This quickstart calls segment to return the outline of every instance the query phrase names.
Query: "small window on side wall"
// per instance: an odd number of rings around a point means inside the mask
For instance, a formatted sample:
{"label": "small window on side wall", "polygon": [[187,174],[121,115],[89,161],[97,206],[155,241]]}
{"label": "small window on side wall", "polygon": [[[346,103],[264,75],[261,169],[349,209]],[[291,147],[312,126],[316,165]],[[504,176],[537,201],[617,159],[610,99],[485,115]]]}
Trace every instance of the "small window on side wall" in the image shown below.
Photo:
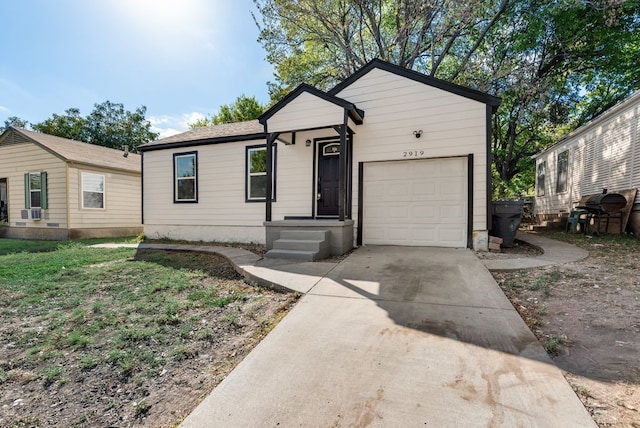
{"label": "small window on side wall", "polygon": [[568,164],[569,154],[568,149],[558,154],[557,161],[557,171],[556,192],[558,193],[567,192],[568,172]]}
{"label": "small window on side wall", "polygon": [[187,153],[177,153],[173,155],[174,187],[174,203],[195,203],[198,201],[197,164],[197,152],[189,152]]}
{"label": "small window on side wall", "polygon": [[25,192],[25,209],[34,208],[48,209],[47,179],[47,172],[32,172],[24,174]]}
{"label": "small window on side wall", "polygon": [[537,196],[544,196],[545,194],[545,189],[546,167],[546,161],[543,161],[538,164],[537,169],[537,192]]}
{"label": "small window on side wall", "polygon": [[[246,149],[246,188],[245,190],[247,202],[258,202],[266,200],[267,179],[266,168],[267,164],[266,159],[266,145],[259,146],[248,146]],[[272,193],[272,200],[275,200],[275,178]],[[275,145],[273,155],[274,159],[273,165],[275,165]],[[273,168],[274,176],[275,177],[275,168]]]}
{"label": "small window on side wall", "polygon": [[105,175],[90,173],[82,172],[82,209],[105,209]]}

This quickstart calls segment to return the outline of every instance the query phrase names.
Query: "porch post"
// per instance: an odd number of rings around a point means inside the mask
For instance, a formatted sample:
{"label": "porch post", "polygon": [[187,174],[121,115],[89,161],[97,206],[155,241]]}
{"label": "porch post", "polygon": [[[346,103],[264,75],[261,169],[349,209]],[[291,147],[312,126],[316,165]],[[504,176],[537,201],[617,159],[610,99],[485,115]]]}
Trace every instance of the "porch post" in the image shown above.
{"label": "porch post", "polygon": [[340,143],[339,166],[339,196],[338,207],[339,221],[345,221],[346,190],[347,182],[346,178],[347,166],[347,139],[346,137],[348,125],[348,113],[345,108],[343,123],[340,129]]}
{"label": "porch post", "polygon": [[265,221],[270,222],[272,219],[272,200],[273,178],[273,143],[279,135],[279,133],[267,133],[266,125],[265,123],[266,145],[266,191],[265,200],[266,204]]}

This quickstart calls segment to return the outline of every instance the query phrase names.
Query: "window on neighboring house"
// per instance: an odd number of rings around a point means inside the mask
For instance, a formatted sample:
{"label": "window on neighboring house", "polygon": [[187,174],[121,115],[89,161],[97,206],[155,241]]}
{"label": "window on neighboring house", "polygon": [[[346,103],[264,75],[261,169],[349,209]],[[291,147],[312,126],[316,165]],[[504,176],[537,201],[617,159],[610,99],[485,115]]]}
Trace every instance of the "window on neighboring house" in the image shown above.
{"label": "window on neighboring house", "polygon": [[105,208],[105,177],[104,175],[82,172],[82,207],[86,209],[101,209]]}
{"label": "window on neighboring house", "polygon": [[569,154],[568,149],[558,154],[557,159],[557,171],[556,192],[559,193],[567,191],[568,173],[568,164]]}
{"label": "window on neighboring house", "polygon": [[537,169],[537,196],[544,196],[545,194],[545,188],[546,166],[546,161],[543,161],[538,164]]}
{"label": "window on neighboring house", "polygon": [[44,209],[48,208],[47,193],[47,172],[36,172],[34,173],[26,173],[24,177],[25,185],[25,208],[40,208]]}
{"label": "window on neighboring house", "polygon": [[[267,180],[266,165],[266,145],[259,146],[250,146],[246,148],[246,201],[266,201]],[[272,200],[275,200],[275,178],[272,193]],[[274,160],[273,164],[275,164],[275,145],[273,154]],[[276,171],[275,168],[271,170]]]}
{"label": "window on neighboring house", "polygon": [[198,191],[197,176],[197,152],[189,152],[187,153],[177,153],[173,155],[174,159],[174,202],[197,202]]}

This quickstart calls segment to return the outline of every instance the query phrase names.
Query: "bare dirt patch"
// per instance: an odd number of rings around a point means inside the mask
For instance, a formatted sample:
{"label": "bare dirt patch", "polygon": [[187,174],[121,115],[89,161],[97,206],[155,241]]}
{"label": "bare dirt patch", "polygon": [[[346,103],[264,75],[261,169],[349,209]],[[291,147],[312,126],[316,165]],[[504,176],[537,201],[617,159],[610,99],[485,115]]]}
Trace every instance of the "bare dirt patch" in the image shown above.
{"label": "bare dirt patch", "polygon": [[640,427],[640,240],[624,236],[589,237],[555,232],[546,236],[573,243],[589,251],[590,255],[587,259],[573,263],[534,269],[492,273],[514,306],[560,368],[598,425],[602,427]]}
{"label": "bare dirt patch", "polygon": [[298,295],[280,293],[245,284],[224,258],[209,254],[140,250],[131,258],[98,263],[92,262],[74,269],[67,267],[51,280],[37,286],[45,298],[34,303],[23,301],[27,293],[17,292],[25,285],[18,281],[7,288],[8,293],[0,298],[0,309],[3,321],[0,326],[0,427],[130,427],[134,426],[167,427],[175,426],[234,368],[295,304]]}

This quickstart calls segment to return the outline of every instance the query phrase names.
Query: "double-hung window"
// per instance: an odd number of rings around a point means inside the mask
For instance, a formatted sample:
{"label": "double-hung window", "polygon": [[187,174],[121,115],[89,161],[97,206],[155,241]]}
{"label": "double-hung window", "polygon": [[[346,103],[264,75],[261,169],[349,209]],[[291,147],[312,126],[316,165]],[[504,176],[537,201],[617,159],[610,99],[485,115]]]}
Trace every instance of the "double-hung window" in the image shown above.
{"label": "double-hung window", "polygon": [[[267,172],[266,145],[248,146],[246,149],[246,202],[257,201],[266,201],[267,177]],[[270,197],[275,201],[275,183]],[[275,145],[273,153],[275,160]]]}
{"label": "double-hung window", "polygon": [[31,172],[24,175],[25,189],[25,208],[40,208],[44,209],[48,208],[47,197],[47,172]]}
{"label": "double-hung window", "polygon": [[82,175],[82,208],[87,209],[105,209],[105,175],[83,172]]}
{"label": "double-hung window", "polygon": [[557,174],[556,189],[556,193],[561,193],[567,191],[568,173],[568,164],[569,154],[568,149],[558,154],[557,159]]}
{"label": "double-hung window", "polygon": [[546,161],[543,161],[538,164],[537,169],[537,196],[544,196],[545,194],[545,188],[546,182],[545,184],[546,172]]}
{"label": "double-hung window", "polygon": [[174,202],[188,202],[195,203],[198,201],[197,166],[197,152],[190,152],[186,153],[177,153],[173,155],[174,163],[173,167],[174,175]]}

